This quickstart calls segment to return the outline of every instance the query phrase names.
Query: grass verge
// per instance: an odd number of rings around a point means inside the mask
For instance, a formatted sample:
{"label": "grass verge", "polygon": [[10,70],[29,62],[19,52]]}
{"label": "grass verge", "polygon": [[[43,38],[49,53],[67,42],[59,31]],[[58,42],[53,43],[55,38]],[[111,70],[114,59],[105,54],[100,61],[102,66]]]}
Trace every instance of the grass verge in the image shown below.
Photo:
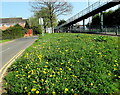
{"label": "grass verge", "polygon": [[101,94],[113,94],[119,91],[120,87],[120,66],[118,63],[120,57],[118,57],[118,38],[116,37],[104,36],[85,34],[66,34],[60,33],[62,34],[48,34],[43,37],[41,37],[30,47],[26,50],[22,57],[15,62],[9,69],[9,73],[8,74],[5,78],[5,82],[4,86],[7,91],[8,95],[27,95],[25,94],[32,95],[38,94],[41,95],[49,94],[58,95],[64,94],[67,95],[87,95],[96,94],[94,95]]}

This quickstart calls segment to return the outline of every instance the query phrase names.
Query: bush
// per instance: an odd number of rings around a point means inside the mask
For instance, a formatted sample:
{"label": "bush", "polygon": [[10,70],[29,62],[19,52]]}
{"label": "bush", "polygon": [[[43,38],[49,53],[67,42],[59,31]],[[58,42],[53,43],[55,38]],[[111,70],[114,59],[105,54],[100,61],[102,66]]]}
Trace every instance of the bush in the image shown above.
{"label": "bush", "polygon": [[16,26],[11,27],[4,31],[2,31],[2,39],[14,39],[19,38],[24,36],[25,32],[27,32],[27,30],[23,28],[23,27],[18,24],[14,25]]}
{"label": "bush", "polygon": [[6,83],[5,84],[5,88],[6,88],[9,95],[24,95],[28,94],[33,95],[37,94],[42,95],[52,95],[50,94],[57,95],[75,95],[73,94],[82,95],[101,95],[103,94],[108,95],[112,93],[118,92],[118,91],[120,87],[120,72],[119,74],[120,67],[118,55],[118,46],[117,37],[112,37],[104,36],[104,38],[108,41],[104,41],[94,40],[94,38],[98,38],[100,37],[96,35],[74,34],[64,34],[60,33],[62,34],[48,34],[43,37],[45,38],[40,38],[29,48],[26,51],[21,58],[16,61],[9,69],[9,73],[8,74],[5,78]]}
{"label": "bush", "polygon": [[36,26],[32,26],[31,28],[33,29],[33,35],[42,34],[42,29],[40,25]]}

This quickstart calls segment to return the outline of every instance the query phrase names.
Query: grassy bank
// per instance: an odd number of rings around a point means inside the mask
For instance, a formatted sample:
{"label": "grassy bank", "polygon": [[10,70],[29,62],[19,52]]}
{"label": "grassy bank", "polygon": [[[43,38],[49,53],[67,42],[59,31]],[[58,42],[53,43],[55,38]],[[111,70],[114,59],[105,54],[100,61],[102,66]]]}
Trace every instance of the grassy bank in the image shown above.
{"label": "grassy bank", "polygon": [[1,43],[7,42],[12,40],[0,40],[0,44]]}
{"label": "grassy bank", "polygon": [[118,63],[118,38],[116,37],[102,36],[86,34],[64,34],[60,33],[62,34],[48,34],[43,37],[41,37],[30,47],[26,50],[22,57],[15,62],[9,69],[9,73],[8,74],[5,78],[6,83],[4,85],[9,95],[33,95],[37,94],[42,95],[48,94],[59,95],[65,94],[66,95],[78,94],[82,95],[97,94],[101,94],[105,93],[109,94],[118,92],[120,87],[119,88],[120,82],[120,67]]}

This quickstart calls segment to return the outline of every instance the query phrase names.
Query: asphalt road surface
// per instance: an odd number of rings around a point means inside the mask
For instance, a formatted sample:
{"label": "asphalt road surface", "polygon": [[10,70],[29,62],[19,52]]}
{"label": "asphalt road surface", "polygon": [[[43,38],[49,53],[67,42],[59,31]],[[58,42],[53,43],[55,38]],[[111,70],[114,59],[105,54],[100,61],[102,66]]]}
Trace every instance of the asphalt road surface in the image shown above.
{"label": "asphalt road surface", "polygon": [[25,49],[34,43],[34,41],[39,37],[35,36],[32,36],[34,37],[22,38],[18,39],[14,41],[10,42],[0,45],[0,69],[12,58],[19,52],[24,49]]}

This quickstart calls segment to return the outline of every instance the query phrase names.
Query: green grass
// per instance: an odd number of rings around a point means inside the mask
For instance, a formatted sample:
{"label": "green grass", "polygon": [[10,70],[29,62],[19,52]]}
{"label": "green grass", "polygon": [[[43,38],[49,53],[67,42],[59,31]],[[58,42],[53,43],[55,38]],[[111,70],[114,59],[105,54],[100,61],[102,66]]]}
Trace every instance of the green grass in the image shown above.
{"label": "green grass", "polygon": [[50,94],[57,95],[61,95],[63,94],[68,95],[72,95],[76,94],[85,95],[108,94],[108,95],[113,93],[113,94],[118,92],[120,88],[120,69],[118,53],[118,37],[104,36],[85,34],[69,34],[61,33],[59,34],[45,34],[45,36],[44,37],[40,37],[33,45],[26,50],[22,57],[15,62],[9,69],[9,73],[8,74],[5,78],[6,83],[4,85],[9,95],[24,95],[28,94],[33,95],[37,94],[41,95]]}
{"label": "green grass", "polygon": [[7,42],[12,40],[0,40],[0,44],[1,43]]}

